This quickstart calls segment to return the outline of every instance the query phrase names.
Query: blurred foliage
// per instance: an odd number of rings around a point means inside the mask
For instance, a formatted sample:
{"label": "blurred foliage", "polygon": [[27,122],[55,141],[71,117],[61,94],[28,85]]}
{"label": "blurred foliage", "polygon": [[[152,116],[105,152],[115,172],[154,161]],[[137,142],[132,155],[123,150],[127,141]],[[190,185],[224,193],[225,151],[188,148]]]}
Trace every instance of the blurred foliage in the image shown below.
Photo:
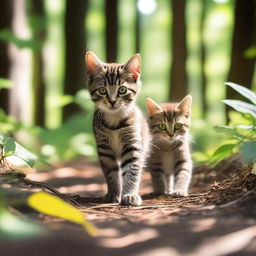
{"label": "blurred foliage", "polygon": [[227,142],[222,145],[214,152],[213,157],[213,161],[219,161],[224,158],[236,152],[241,152],[244,159],[248,163],[256,161],[256,94],[250,90],[242,86],[232,83],[225,83],[229,86],[235,90],[241,95],[251,102],[251,103],[239,100],[223,100],[224,103],[237,111],[237,115],[241,116],[234,121],[233,120],[229,126],[215,126],[215,130],[227,136]]}
{"label": "blurred foliage", "polygon": [[35,236],[44,234],[45,231],[43,227],[38,225],[31,220],[24,217],[19,217],[11,213],[8,209],[3,191],[1,189],[0,192],[0,239],[2,240],[6,240],[8,239],[13,240],[17,240],[30,238],[35,237]]}
{"label": "blurred foliage", "polygon": [[16,36],[12,31],[8,29],[5,29],[0,31],[0,40],[13,43],[16,47],[20,49],[27,48],[35,50],[40,50],[42,46],[42,42],[41,41],[30,38],[26,39],[21,39],[21,38]]}

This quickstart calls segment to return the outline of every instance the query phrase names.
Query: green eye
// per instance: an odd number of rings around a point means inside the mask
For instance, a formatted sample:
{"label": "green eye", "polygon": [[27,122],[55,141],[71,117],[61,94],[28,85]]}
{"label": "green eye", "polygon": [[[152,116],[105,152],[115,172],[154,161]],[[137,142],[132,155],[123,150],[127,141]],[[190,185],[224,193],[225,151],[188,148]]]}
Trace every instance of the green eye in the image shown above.
{"label": "green eye", "polygon": [[127,92],[127,88],[125,86],[121,86],[118,90],[118,93],[121,94],[125,94]]}
{"label": "green eye", "polygon": [[104,87],[100,87],[98,90],[98,92],[102,95],[106,95],[107,93],[107,89]]}
{"label": "green eye", "polygon": [[175,123],[174,127],[176,131],[177,130],[180,130],[182,128],[182,124],[180,123]]}
{"label": "green eye", "polygon": [[166,130],[166,125],[164,124],[159,124],[158,127],[160,130]]}

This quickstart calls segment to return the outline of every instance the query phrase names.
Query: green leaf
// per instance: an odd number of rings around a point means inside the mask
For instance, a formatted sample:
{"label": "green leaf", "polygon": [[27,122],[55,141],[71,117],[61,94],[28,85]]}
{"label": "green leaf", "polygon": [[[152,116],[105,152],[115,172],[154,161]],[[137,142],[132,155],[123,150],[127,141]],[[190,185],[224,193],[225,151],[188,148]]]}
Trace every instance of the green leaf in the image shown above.
{"label": "green leaf", "polygon": [[38,160],[37,156],[30,152],[19,144],[20,143],[15,142],[16,146],[16,149],[13,155],[14,156],[15,156],[21,159],[31,167],[33,167],[35,163],[36,160]]}
{"label": "green leaf", "polygon": [[235,128],[234,127],[226,126],[214,126],[214,128],[213,126],[214,130],[220,133],[223,133],[228,135],[232,135],[236,134]]}
{"label": "green leaf", "polygon": [[93,225],[86,221],[83,214],[78,210],[76,208],[57,197],[50,194],[48,194],[44,192],[33,193],[28,199],[28,202],[29,206],[35,209],[40,212],[73,222],[82,225],[89,234],[93,236],[96,235],[96,230]]}
{"label": "green leaf", "polygon": [[226,82],[225,84],[229,86],[235,90],[240,94],[251,101],[253,103],[256,105],[256,94],[252,91],[243,86],[230,82]]}
{"label": "green leaf", "polygon": [[16,144],[13,138],[9,137],[10,136],[5,136],[3,139],[3,156],[7,157],[8,156],[13,155],[16,149]]}
{"label": "green leaf", "polygon": [[214,152],[212,157],[214,161],[219,161],[229,156],[233,153],[233,149],[235,146],[235,144],[226,144],[221,146]]}
{"label": "green leaf", "polygon": [[249,163],[250,162],[252,162],[256,160],[256,141],[248,141],[250,142],[245,142],[241,147],[242,155],[245,161]]}
{"label": "green leaf", "polygon": [[37,235],[41,235],[45,233],[45,229],[42,227],[34,223],[23,218],[18,217],[12,214],[5,210],[0,211],[0,235],[1,239],[9,239],[13,240],[14,239],[24,239],[34,237]]}
{"label": "green leaf", "polygon": [[8,79],[2,78],[0,78],[0,89],[10,89],[13,85],[12,81]]}
{"label": "green leaf", "polygon": [[255,119],[256,117],[256,106],[253,105],[239,100],[223,100],[224,103],[229,106],[233,108],[239,112],[244,113],[245,113],[252,115]]}
{"label": "green leaf", "polygon": [[32,39],[34,38],[22,39],[17,37],[12,31],[8,29],[5,29],[0,31],[0,40],[13,43],[17,48],[21,49],[25,48],[29,48],[35,50],[40,50],[42,47],[42,42],[38,40]]}

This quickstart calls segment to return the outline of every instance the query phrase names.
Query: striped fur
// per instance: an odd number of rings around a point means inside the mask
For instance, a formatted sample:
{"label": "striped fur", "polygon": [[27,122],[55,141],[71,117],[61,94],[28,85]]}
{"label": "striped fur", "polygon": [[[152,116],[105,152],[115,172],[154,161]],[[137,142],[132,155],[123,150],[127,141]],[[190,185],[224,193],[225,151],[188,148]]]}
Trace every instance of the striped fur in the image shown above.
{"label": "striped fur", "polygon": [[[147,123],[140,110],[135,104],[135,99],[139,92],[140,86],[139,67],[140,69],[140,55],[133,56],[126,64],[112,64],[103,63],[91,52],[87,52],[86,56],[87,76],[87,86],[95,105],[93,125],[97,146],[99,161],[106,179],[108,190],[106,197],[106,202],[119,202],[125,205],[140,205],[142,201],[139,195],[139,188],[141,172],[145,164],[146,158],[148,154],[150,141],[150,136]],[[104,91],[104,94],[99,93]]]}
{"label": "striped fur", "polygon": [[154,192],[157,194],[164,194],[166,193],[176,197],[188,195],[188,189],[192,174],[192,163],[190,151],[190,137],[189,132],[192,97],[187,95],[180,103],[167,103],[158,105],[151,99],[147,99],[148,116],[149,116],[148,120],[153,139],[154,148],[152,150],[148,165],[151,173]]}

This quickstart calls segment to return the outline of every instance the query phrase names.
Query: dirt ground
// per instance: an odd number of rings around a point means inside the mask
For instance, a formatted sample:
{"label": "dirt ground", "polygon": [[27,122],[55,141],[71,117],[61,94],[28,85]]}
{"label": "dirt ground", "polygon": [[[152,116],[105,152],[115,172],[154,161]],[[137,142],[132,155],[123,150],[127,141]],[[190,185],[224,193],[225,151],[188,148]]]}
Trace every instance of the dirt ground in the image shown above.
{"label": "dirt ground", "polygon": [[183,198],[171,198],[170,196],[154,197],[151,193],[150,177],[148,173],[143,173],[141,188],[141,193],[143,200],[143,205],[138,207],[123,207],[116,204],[104,204],[102,197],[107,189],[99,165],[89,163],[84,159],[80,159],[69,164],[59,165],[41,172],[27,174],[28,179],[42,182],[46,182],[56,188],[59,192],[70,195],[83,206],[80,210],[86,214],[86,218],[97,227],[98,233],[96,237],[91,237],[78,225],[45,215],[36,216],[37,221],[47,227],[48,233],[44,236],[22,241],[5,241],[0,239],[0,256],[39,256],[44,255],[64,256],[104,255],[169,256],[209,256],[226,255],[239,256],[256,255],[256,217],[255,194],[256,179],[254,175],[250,174],[250,167],[244,165],[237,156],[222,162],[214,168],[202,166],[195,169],[189,197]]}

